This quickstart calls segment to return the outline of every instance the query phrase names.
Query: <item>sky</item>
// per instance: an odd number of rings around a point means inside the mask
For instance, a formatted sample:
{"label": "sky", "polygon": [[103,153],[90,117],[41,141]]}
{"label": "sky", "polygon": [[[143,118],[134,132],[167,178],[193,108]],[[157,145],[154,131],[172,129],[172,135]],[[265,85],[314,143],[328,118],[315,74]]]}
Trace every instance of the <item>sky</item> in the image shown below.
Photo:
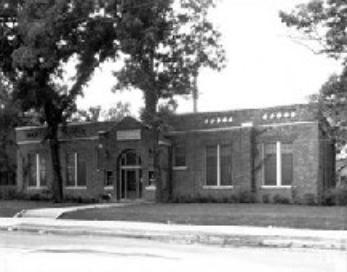
{"label": "sky", "polygon": [[[332,73],[341,71],[337,62],[322,55],[315,54],[305,47],[294,42],[288,37],[289,30],[280,20],[278,14],[280,10],[291,10],[296,4],[306,2],[306,0],[219,0],[217,7],[211,11],[211,17],[214,24],[222,32],[222,42],[225,48],[228,60],[226,68],[220,72],[213,71],[208,69],[201,70],[198,79],[198,86],[200,95],[198,103],[198,111],[216,111],[249,108],[257,108],[308,102],[308,96],[319,91],[320,87]],[[97,70],[87,89],[83,98],[78,99],[78,106],[83,109],[91,106],[100,105],[105,109],[111,107],[120,101],[130,103],[132,113],[137,116],[139,108],[144,106],[141,91],[125,91],[121,93],[112,93],[111,89],[116,80],[111,74],[117,65],[113,63],[107,63]],[[181,113],[192,112],[193,108],[192,99],[188,98],[178,100],[179,105],[177,111]]]}

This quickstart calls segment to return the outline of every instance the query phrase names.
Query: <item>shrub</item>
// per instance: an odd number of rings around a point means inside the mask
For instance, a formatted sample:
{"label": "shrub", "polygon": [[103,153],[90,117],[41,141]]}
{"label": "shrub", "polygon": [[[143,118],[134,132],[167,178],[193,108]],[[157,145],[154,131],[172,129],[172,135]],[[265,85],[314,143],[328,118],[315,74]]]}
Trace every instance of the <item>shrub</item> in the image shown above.
{"label": "shrub", "polygon": [[275,194],[272,199],[273,203],[280,204],[290,204],[290,202],[289,198],[286,197],[280,194]]}
{"label": "shrub", "polygon": [[335,189],[334,191],[336,204],[339,205],[343,206],[347,205],[347,187],[343,186],[345,187],[340,187]]}
{"label": "shrub", "polygon": [[244,191],[240,191],[238,196],[239,198],[239,203],[255,203],[256,201],[256,197],[254,193],[247,190],[242,190]]}
{"label": "shrub", "polygon": [[315,195],[311,193],[307,193],[303,195],[303,204],[306,205],[316,205],[317,203]]}
{"label": "shrub", "polygon": [[267,203],[267,204],[271,202],[270,195],[269,194],[265,194],[263,195],[262,196],[262,201],[263,203]]}
{"label": "shrub", "polygon": [[328,191],[323,194],[322,201],[322,205],[329,206],[333,206],[337,204],[336,201],[336,195],[335,190],[330,190]]}

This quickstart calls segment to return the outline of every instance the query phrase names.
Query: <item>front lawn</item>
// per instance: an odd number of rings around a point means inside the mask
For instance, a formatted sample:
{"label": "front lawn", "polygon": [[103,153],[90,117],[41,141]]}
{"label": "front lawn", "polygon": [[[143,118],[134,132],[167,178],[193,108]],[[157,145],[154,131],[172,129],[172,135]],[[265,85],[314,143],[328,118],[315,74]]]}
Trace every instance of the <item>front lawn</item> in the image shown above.
{"label": "front lawn", "polygon": [[[36,209],[41,208],[56,207],[65,206],[68,204],[62,203],[56,203],[44,201],[35,201],[15,200],[0,200],[0,217],[12,217],[17,213],[23,210],[24,209]],[[72,205],[70,202],[70,206]]]}
{"label": "front lawn", "polygon": [[296,228],[325,229],[331,229],[338,230],[347,229],[347,207],[331,207],[309,206],[261,204],[217,204],[198,203],[194,204],[140,204],[122,207],[116,207],[100,209],[91,209],[78,211],[65,214],[60,219],[97,220],[117,220],[136,221],[204,225],[238,225],[261,226],[270,226]]}

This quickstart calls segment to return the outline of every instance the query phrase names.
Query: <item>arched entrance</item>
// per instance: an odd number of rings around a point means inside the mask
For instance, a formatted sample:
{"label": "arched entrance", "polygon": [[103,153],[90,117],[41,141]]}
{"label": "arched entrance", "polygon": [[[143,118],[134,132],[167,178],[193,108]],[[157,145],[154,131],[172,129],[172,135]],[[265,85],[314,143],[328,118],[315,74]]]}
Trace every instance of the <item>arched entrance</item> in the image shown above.
{"label": "arched entrance", "polygon": [[141,157],[137,154],[135,150],[129,149],[121,153],[118,160],[118,170],[119,168],[118,184],[117,189],[119,193],[119,199],[136,199],[142,197],[142,184],[141,180],[142,176],[141,161]]}

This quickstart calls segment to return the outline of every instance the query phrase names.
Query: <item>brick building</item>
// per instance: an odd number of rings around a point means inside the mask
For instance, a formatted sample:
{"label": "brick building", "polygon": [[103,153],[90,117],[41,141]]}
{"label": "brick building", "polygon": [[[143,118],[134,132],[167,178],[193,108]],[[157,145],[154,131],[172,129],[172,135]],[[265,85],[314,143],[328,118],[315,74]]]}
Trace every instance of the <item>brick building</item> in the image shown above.
{"label": "brick building", "polygon": [[[160,137],[160,158],[163,193],[171,198],[193,198],[226,199],[242,192],[253,192],[259,200],[279,195],[295,201],[309,195],[319,201],[324,191],[335,185],[334,177],[335,159],[334,146],[325,135],[327,127],[325,122],[317,118],[307,105],[293,105],[280,107],[207,113],[198,113],[175,115],[169,120],[169,130]],[[70,124],[60,131],[61,151],[61,161],[65,195],[77,197],[97,198],[106,193],[111,193],[114,199],[139,199],[154,200],[155,184],[153,177],[153,153],[151,149],[153,138],[149,129],[140,122],[130,117],[126,117],[118,123],[108,122]],[[51,174],[48,144],[42,141],[45,127],[21,127],[16,129],[18,149],[17,160],[17,182],[18,190],[31,194],[48,191],[50,187]]]}

